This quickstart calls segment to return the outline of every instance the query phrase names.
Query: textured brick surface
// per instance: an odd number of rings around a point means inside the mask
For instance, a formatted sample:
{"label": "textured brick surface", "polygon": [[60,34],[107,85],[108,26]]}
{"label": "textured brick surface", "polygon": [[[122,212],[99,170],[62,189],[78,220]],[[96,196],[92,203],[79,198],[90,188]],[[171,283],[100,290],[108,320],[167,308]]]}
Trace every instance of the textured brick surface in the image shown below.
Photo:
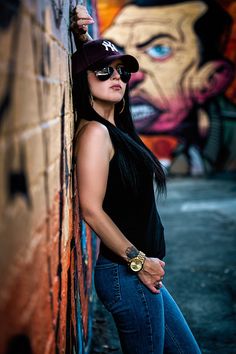
{"label": "textured brick surface", "polygon": [[[0,278],[1,282],[0,297],[0,353],[33,353],[37,354],[72,353],[74,348],[79,354],[88,352],[89,337],[88,326],[91,321],[92,277],[93,252],[96,246],[89,230],[81,235],[76,186],[76,177],[72,163],[74,116],[72,108],[70,55],[75,48],[69,30],[69,12],[75,1],[16,1],[6,2],[1,9],[0,32],[0,200]],[[83,272],[84,268],[88,276],[84,279]]]}

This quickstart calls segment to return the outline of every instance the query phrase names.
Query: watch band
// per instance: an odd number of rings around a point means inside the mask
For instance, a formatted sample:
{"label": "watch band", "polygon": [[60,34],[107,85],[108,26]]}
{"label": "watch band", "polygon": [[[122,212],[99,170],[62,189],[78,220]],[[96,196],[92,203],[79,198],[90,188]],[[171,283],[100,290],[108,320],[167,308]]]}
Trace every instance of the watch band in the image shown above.
{"label": "watch band", "polygon": [[138,255],[137,256],[138,259],[141,260],[142,263],[144,263],[146,256],[142,251],[139,251]]}
{"label": "watch band", "polygon": [[143,269],[144,261],[145,263],[146,255],[141,251],[139,251],[137,255],[134,257],[130,259],[129,258],[128,264],[130,269],[135,272],[138,272]]}

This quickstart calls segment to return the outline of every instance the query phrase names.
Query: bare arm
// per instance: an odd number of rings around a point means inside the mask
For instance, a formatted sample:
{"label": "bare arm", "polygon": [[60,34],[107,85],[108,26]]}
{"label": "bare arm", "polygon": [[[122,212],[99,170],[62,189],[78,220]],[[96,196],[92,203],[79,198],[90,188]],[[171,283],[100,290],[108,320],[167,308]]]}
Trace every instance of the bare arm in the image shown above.
{"label": "bare arm", "polygon": [[[76,148],[77,171],[79,196],[82,213],[84,219],[99,236],[104,244],[116,254],[127,261],[127,252],[131,252],[136,249],[116,225],[104,210],[102,206],[106,190],[109,168],[109,162],[114,152],[110,137],[106,127],[97,122],[89,122],[80,132],[78,138]],[[165,263],[156,258],[146,258],[143,269],[138,274],[141,281],[153,292],[158,293],[159,291],[154,286],[156,282],[160,282],[164,276],[164,272],[163,268]]]}
{"label": "bare arm", "polygon": [[102,206],[106,190],[109,167],[109,162],[113,153],[113,149],[108,132],[106,127],[97,122],[89,122],[83,129],[78,139],[77,152],[77,166],[78,184],[80,204],[83,216],[85,220],[99,236],[107,247],[124,259],[127,260],[126,249],[132,245],[125,237],[123,234],[103,209]]}

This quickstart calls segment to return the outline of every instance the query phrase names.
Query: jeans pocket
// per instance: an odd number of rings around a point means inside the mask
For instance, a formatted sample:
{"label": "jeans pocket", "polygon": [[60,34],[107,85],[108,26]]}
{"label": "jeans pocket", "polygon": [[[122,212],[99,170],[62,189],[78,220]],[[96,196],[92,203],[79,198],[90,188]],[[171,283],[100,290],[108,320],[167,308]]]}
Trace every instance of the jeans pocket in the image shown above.
{"label": "jeans pocket", "polygon": [[95,282],[95,286],[98,297],[106,308],[111,311],[113,306],[119,301],[121,300],[121,295],[119,277],[119,270],[117,264],[111,263],[110,265],[106,264],[102,265],[97,265],[95,268],[95,273],[94,278]]}

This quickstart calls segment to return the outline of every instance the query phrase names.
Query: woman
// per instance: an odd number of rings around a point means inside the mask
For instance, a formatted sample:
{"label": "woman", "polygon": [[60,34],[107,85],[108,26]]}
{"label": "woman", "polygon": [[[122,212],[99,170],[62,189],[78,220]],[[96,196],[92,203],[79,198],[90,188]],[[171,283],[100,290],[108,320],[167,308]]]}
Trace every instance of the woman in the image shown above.
{"label": "woman", "polygon": [[135,132],[129,107],[128,84],[132,72],[137,72],[139,67],[137,60],[133,56],[121,54],[111,41],[102,39],[84,43],[72,57],[74,103],[78,118],[75,136],[75,154],[81,211],[84,219],[102,240],[95,270],[95,284],[98,297],[112,314],[118,328],[123,354],[200,353],[199,348],[188,326],[176,304],[162,283],[165,272],[163,258],[165,254],[165,247],[163,227],[158,213],[156,209],[153,183],[155,179],[159,193],[165,192],[165,176],[159,161],[146,147]]}

